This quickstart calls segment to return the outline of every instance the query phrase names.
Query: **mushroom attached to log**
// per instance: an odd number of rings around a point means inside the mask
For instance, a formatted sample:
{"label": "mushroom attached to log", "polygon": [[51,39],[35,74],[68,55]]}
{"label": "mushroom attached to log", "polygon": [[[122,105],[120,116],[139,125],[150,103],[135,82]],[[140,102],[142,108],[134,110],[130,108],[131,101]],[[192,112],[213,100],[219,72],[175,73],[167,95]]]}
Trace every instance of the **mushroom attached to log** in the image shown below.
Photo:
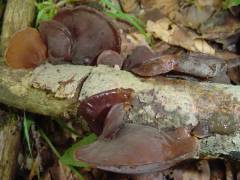
{"label": "mushroom attached to log", "polygon": [[217,57],[201,53],[184,53],[186,52],[172,54],[168,53],[158,53],[154,52],[146,46],[138,46],[129,57],[125,60],[123,68],[126,70],[130,71],[137,75],[144,77],[150,77],[168,73],[168,74],[174,74],[187,75],[199,78],[200,79],[209,79],[212,81],[220,83],[229,83],[230,81],[226,74],[227,70],[227,64],[224,60]]}
{"label": "mushroom attached to log", "polygon": [[7,48],[5,53],[6,61],[7,65],[8,65],[13,68],[33,68],[39,65],[46,59],[47,49],[44,43],[41,38],[39,33],[36,29],[28,27],[20,31],[16,32],[10,40]]}
{"label": "mushroom attached to log", "polygon": [[97,61],[97,65],[101,64],[103,65],[107,65],[111,67],[119,66],[120,70],[121,69],[124,61],[123,57],[118,53],[114,51],[110,50],[106,50],[104,51],[98,56]]}
{"label": "mushroom attached to log", "polygon": [[48,60],[54,64],[57,63],[64,61],[71,61],[71,53],[73,41],[72,36],[68,29],[61,23],[57,21],[53,20],[49,21],[46,21],[41,23],[39,30],[43,39],[45,43],[48,47]]}
{"label": "mushroom attached to log", "polygon": [[[162,170],[169,168],[184,160],[193,158],[197,155],[199,146],[198,143],[197,138],[190,135],[191,129],[189,128],[178,128],[171,130],[160,130],[156,128],[140,124],[133,124],[124,122],[124,117],[127,111],[132,106],[128,106],[133,97],[132,90],[124,89],[115,89],[110,91],[105,92],[89,97],[86,101],[81,103],[80,107],[80,112],[89,124],[90,128],[99,134],[101,134],[98,140],[94,143],[81,148],[76,151],[76,159],[82,161],[86,162],[95,167],[105,170],[121,173],[127,173],[132,174],[143,173]],[[102,116],[103,112],[108,115]],[[129,99],[132,94],[131,100]]]}
{"label": "mushroom attached to log", "polygon": [[114,137],[122,127],[124,123],[125,108],[124,103],[120,103],[113,106],[112,107],[109,111],[105,119],[104,124],[103,130],[101,136],[109,139]]}
{"label": "mushroom attached to log", "polygon": [[190,135],[187,129],[181,128],[171,131],[167,131],[159,132],[156,128],[134,124],[125,124],[119,131],[116,136],[111,140],[100,138],[94,143],[83,147],[77,150],[75,154],[77,160],[83,161],[88,163],[94,167],[105,170],[114,172],[132,174],[145,173],[167,169],[187,159],[194,158],[197,154],[199,146],[196,138]]}
{"label": "mushroom attached to log", "polygon": [[138,46],[133,52],[126,60],[124,63],[124,69],[128,70],[140,76],[147,77],[155,76],[157,75],[164,74],[173,70],[176,64],[176,56],[171,54],[159,54],[155,53],[145,46]]}
{"label": "mushroom attached to log", "polygon": [[101,93],[97,94],[86,99],[80,103],[79,110],[79,115],[83,116],[88,123],[89,126],[92,131],[97,134],[100,135],[102,132],[104,124],[104,121],[111,107],[117,104],[131,101],[131,97],[133,93],[133,89],[114,89]]}
{"label": "mushroom attached to log", "polygon": [[[121,49],[121,43],[120,36],[112,21],[103,14],[95,9],[84,6],[80,6],[72,9],[68,8],[63,9],[54,17],[54,21],[51,21],[40,24],[40,32],[47,40],[48,48],[48,52],[50,61],[55,61],[58,59],[63,60],[67,60],[71,59],[73,64],[92,65],[96,63],[97,56],[105,50],[111,50],[115,51],[119,53]],[[65,46],[66,50],[62,52],[60,50]],[[56,20],[62,25],[56,25]],[[58,36],[54,35],[53,32],[56,32]],[[64,44],[55,43],[60,41]],[[63,39],[59,40],[60,36]]]}

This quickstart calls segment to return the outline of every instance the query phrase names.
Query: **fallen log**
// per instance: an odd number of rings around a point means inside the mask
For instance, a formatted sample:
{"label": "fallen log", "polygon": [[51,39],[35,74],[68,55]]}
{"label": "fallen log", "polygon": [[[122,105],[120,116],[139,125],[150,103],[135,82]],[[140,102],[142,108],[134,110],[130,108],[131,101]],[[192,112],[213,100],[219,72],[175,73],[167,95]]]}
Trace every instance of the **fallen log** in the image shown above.
{"label": "fallen log", "polygon": [[[32,88],[31,81],[32,77],[31,76],[32,72],[25,70],[12,70],[9,68],[4,66],[0,66],[0,70],[1,74],[0,79],[0,94],[2,94],[0,97],[0,102],[9,106],[24,110],[30,112],[36,113],[48,116],[57,117],[61,116],[62,117],[76,116],[78,102],[76,98],[69,98],[65,99],[55,98],[52,94],[47,91],[42,91],[36,88]],[[82,73],[82,79],[86,76],[88,72],[87,68],[82,68],[87,70]],[[60,79],[64,80],[64,76],[59,75]]]}
{"label": "fallen log", "polygon": [[8,42],[11,37],[15,32],[32,25],[34,19],[35,13],[35,0],[20,0],[22,1],[16,0],[8,0],[4,14],[1,37],[1,48],[0,52],[3,56],[3,54],[8,44]]}
{"label": "fallen log", "polygon": [[[98,93],[117,88],[130,88],[134,90],[135,102],[134,106],[125,117],[125,121],[129,123],[151,126],[160,130],[168,128],[189,127],[196,128],[195,133],[197,137],[203,135],[199,141],[200,148],[196,156],[212,156],[217,157],[221,155],[227,155],[239,159],[240,139],[239,126],[240,90],[239,86],[193,82],[173,79],[169,79],[162,77],[145,79],[139,78],[128,72],[104,66],[94,67],[70,65],[56,65],[46,64],[40,66],[33,71],[14,70],[4,67],[0,67],[0,95],[0,102],[4,104],[31,112],[37,113],[49,116],[64,116],[66,117],[77,116],[77,110],[80,102]],[[205,133],[207,129],[207,134],[201,133],[201,129]]]}

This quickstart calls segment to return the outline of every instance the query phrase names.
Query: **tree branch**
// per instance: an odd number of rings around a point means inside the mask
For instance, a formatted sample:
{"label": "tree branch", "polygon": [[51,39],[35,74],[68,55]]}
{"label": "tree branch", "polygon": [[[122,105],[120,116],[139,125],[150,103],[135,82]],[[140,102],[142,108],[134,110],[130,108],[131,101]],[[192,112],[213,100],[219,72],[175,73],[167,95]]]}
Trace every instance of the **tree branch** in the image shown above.
{"label": "tree branch", "polygon": [[[4,67],[0,67],[0,102],[7,105],[28,111],[49,116],[65,116],[63,117],[77,116],[77,111],[80,101],[95,94],[108,90],[118,88],[132,88],[135,92],[135,99],[133,107],[125,117],[125,122],[143,124],[160,129],[186,126],[197,127],[200,123],[200,130],[209,130],[203,136],[200,142],[200,154],[218,156],[219,154],[232,155],[237,158],[240,147],[239,121],[240,111],[240,87],[238,86],[211,83],[203,83],[169,79],[163,77],[159,78],[141,79],[128,72],[102,66],[98,67],[94,67],[71,65],[57,65],[45,64],[35,69],[33,72],[20,70],[14,70]],[[200,132],[196,131],[196,136],[201,136]]]}

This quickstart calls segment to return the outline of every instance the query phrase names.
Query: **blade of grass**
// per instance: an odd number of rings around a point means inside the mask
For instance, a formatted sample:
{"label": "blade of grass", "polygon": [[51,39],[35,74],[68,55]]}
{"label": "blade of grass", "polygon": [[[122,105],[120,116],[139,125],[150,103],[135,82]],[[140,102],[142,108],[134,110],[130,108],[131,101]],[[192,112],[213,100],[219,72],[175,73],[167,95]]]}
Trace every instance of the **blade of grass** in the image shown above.
{"label": "blade of grass", "polygon": [[56,120],[55,121],[64,129],[65,129],[71,133],[79,137],[80,137],[80,134],[74,129],[70,127],[62,120],[58,120],[60,119]]}
{"label": "blade of grass", "polygon": [[26,140],[29,152],[30,152],[31,157],[33,157],[32,152],[31,145],[30,141],[29,130],[33,122],[31,119],[27,117],[25,111],[24,114],[23,122],[24,132],[24,136]]}
{"label": "blade of grass", "polygon": [[117,11],[121,10],[120,7],[116,6],[115,4],[108,0],[100,0],[100,2],[99,3],[107,6],[110,10],[114,10]]}
{"label": "blade of grass", "polygon": [[54,146],[50,140],[47,136],[42,129],[40,129],[38,130],[43,139],[44,139],[51,149],[53,153],[58,157],[56,158],[60,158],[62,156],[60,154]]}
{"label": "blade of grass", "polygon": [[110,0],[100,0],[100,4],[102,4],[108,8],[105,8],[105,13],[109,16],[113,18],[123,20],[128,22],[134,27],[142,34],[143,34],[146,40],[150,45],[151,43],[151,38],[149,34],[145,31],[145,26],[143,22],[139,19],[133,15],[128,15],[130,14],[125,13],[119,8],[114,5]]}

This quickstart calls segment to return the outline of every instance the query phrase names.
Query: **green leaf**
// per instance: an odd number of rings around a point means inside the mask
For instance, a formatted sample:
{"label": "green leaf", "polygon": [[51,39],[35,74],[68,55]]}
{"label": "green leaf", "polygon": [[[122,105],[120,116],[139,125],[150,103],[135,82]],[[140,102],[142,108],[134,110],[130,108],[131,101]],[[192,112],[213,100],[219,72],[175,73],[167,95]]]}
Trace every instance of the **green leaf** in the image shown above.
{"label": "green leaf", "polygon": [[83,139],[78,142],[71,147],[67,150],[66,150],[64,154],[60,159],[60,161],[67,165],[72,166],[86,168],[90,166],[86,163],[79,161],[75,159],[75,151],[81,147],[85,145],[93,143],[97,138],[95,134],[92,134],[88,136],[83,138]]}
{"label": "green leaf", "polygon": [[26,140],[28,147],[28,149],[30,153],[30,154],[32,158],[32,152],[31,145],[30,141],[29,130],[33,122],[31,119],[26,116],[25,111],[24,114],[24,118],[23,122],[24,132],[24,136]]}
{"label": "green leaf", "polygon": [[240,0],[225,0],[223,3],[223,8],[226,9],[231,8],[231,7],[240,5]]}
{"label": "green leaf", "polygon": [[75,135],[79,137],[80,137],[80,134],[76,131],[78,130],[73,129],[75,128],[69,127],[63,120],[57,119],[59,120],[55,120],[62,128]]}
{"label": "green leaf", "polygon": [[35,26],[37,27],[41,21],[44,21],[52,19],[56,14],[58,9],[57,5],[53,0],[50,0],[46,1],[38,3],[35,4],[38,10],[36,21],[36,25]]}

